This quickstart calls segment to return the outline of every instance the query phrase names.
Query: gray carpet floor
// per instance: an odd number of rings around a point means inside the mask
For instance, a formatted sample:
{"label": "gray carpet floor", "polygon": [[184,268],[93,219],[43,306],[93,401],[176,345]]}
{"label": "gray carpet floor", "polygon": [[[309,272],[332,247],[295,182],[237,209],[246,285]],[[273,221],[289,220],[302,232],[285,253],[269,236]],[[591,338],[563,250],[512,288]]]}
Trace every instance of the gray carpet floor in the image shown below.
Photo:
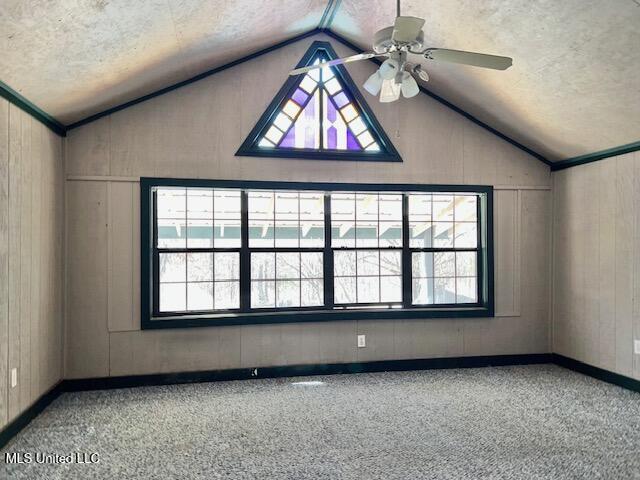
{"label": "gray carpet floor", "polygon": [[[63,394],[2,450],[1,479],[298,479],[640,479],[640,395],[552,365],[304,377],[181,385]],[[98,452],[98,464],[45,464],[11,465],[4,463],[5,452],[43,452],[47,453]]]}

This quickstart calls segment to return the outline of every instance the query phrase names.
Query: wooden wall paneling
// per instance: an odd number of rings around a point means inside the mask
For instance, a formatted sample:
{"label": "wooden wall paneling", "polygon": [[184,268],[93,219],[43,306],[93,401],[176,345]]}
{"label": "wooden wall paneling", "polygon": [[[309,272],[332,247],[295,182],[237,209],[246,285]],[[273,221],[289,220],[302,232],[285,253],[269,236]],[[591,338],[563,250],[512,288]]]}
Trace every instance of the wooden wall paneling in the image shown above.
{"label": "wooden wall paneling", "polygon": [[394,358],[399,359],[446,357],[464,356],[463,329],[461,323],[456,319],[408,319],[394,321]]}
{"label": "wooden wall paneling", "polygon": [[[11,103],[9,110],[9,194],[8,202],[9,212],[9,235],[8,239],[9,253],[9,275],[8,279],[9,293],[9,359],[8,366],[9,378],[11,378],[11,371],[15,368],[19,373],[20,363],[20,276],[21,202],[21,138],[22,124],[21,115],[25,113]],[[19,386],[12,387],[9,382],[8,416],[9,422],[20,413],[20,391]]]}
{"label": "wooden wall paneling", "polygon": [[67,316],[65,378],[101,377],[109,374],[109,341],[107,319],[108,314],[107,285],[107,184],[103,182],[66,182],[68,206],[66,219],[67,225],[67,249],[70,253],[67,257]]}
{"label": "wooden wall paneling", "polygon": [[8,287],[9,281],[8,270],[9,248],[9,204],[8,199],[9,193],[9,103],[4,99],[0,99],[0,428],[7,424],[8,414],[8,390],[9,386],[8,357],[8,314],[9,294]]}
{"label": "wooden wall paneling", "polygon": [[138,199],[133,197],[134,187],[133,182],[107,182],[107,189],[108,193],[107,206],[109,221],[107,238],[108,246],[108,323],[109,331],[123,331],[136,329],[136,322],[133,316],[133,296],[134,292],[133,275],[133,263],[139,263],[139,259],[134,259],[133,231],[135,227],[133,219],[133,202],[139,203]]}
{"label": "wooden wall paneling", "polygon": [[44,347],[41,343],[40,328],[42,315],[46,313],[39,300],[41,296],[41,279],[43,257],[41,248],[42,230],[41,216],[42,208],[42,198],[41,177],[44,170],[42,164],[44,127],[38,122],[32,122],[31,141],[31,149],[34,160],[32,163],[31,174],[32,179],[31,188],[31,280],[30,296],[32,300],[30,308],[30,351],[34,353],[31,362],[31,397],[35,399],[39,395],[41,373],[39,357],[39,353]]}
{"label": "wooden wall paneling", "polygon": [[357,348],[357,339],[354,335],[351,341],[353,345],[356,345],[356,355],[357,361],[361,362],[377,360],[390,360],[396,358],[394,339],[395,320],[357,320],[357,335],[364,334],[366,337],[366,348]]}
{"label": "wooden wall paneling", "polygon": [[[640,210],[634,207],[633,220],[633,341],[640,341]],[[633,164],[633,203],[637,206],[640,202],[640,152],[633,152],[634,159]],[[640,354],[634,350],[633,355],[633,375],[636,379],[640,379]]]}
{"label": "wooden wall paneling", "polygon": [[[597,194],[599,234],[598,248],[599,266],[599,348],[599,366],[612,371],[616,371],[616,292],[615,288],[616,270],[616,176],[615,159],[595,163],[599,172],[599,181]],[[567,174],[571,174],[574,169],[569,169]]]}
{"label": "wooden wall paneling", "polygon": [[597,197],[599,181],[599,171],[596,164],[589,164],[584,170],[584,182],[582,190],[580,209],[576,214],[580,216],[582,221],[581,238],[583,246],[583,255],[581,264],[584,278],[583,283],[584,289],[581,301],[583,308],[582,318],[584,332],[582,338],[581,346],[583,353],[582,357],[586,363],[596,365],[600,364],[599,343],[600,301],[599,297],[600,281],[600,267],[599,252],[600,226],[597,221],[598,215],[598,204]]}
{"label": "wooden wall paneling", "polygon": [[31,349],[31,259],[32,253],[31,230],[31,208],[32,184],[31,166],[34,160],[31,149],[32,133],[32,123],[38,122],[29,115],[22,115],[22,124],[21,147],[22,151],[21,172],[22,183],[21,196],[21,214],[20,266],[21,274],[20,297],[21,310],[20,323],[20,367],[19,372],[20,410],[25,410],[31,403],[33,399],[31,392],[31,360],[33,356]]}
{"label": "wooden wall paneling", "polygon": [[495,308],[496,316],[519,316],[519,280],[520,282],[518,241],[520,225],[519,200],[519,192],[515,190],[500,190],[494,192],[494,249],[495,293]]}
{"label": "wooden wall paneling", "polygon": [[633,368],[633,344],[632,339],[633,333],[632,324],[633,266],[632,258],[633,248],[632,242],[634,214],[636,207],[633,196],[633,181],[632,177],[634,154],[629,154],[616,157],[616,189],[615,244],[616,249],[615,270],[616,364],[616,370],[625,375],[632,376]]}
{"label": "wooden wall paneling", "polygon": [[141,267],[140,246],[140,185],[138,181],[132,184],[133,193],[132,198],[132,224],[131,233],[132,249],[133,253],[132,258],[131,278],[132,284],[132,309],[131,316],[132,322],[130,326],[132,330],[138,330],[141,323],[141,294],[140,290],[141,284],[141,276],[140,271]]}
{"label": "wooden wall paneling", "polygon": [[550,265],[551,251],[550,247],[551,227],[549,220],[552,216],[551,201],[548,192],[537,190],[523,190],[518,192],[518,209],[519,215],[516,245],[517,257],[516,274],[516,309],[518,313],[526,312],[525,324],[529,326],[529,334],[524,336],[533,348],[539,351],[551,352],[551,347],[549,314],[550,292]]}
{"label": "wooden wall paneling", "polygon": [[108,116],[78,128],[71,130],[67,133],[66,168],[67,174],[84,175],[109,175],[110,171],[110,129],[111,117]]}

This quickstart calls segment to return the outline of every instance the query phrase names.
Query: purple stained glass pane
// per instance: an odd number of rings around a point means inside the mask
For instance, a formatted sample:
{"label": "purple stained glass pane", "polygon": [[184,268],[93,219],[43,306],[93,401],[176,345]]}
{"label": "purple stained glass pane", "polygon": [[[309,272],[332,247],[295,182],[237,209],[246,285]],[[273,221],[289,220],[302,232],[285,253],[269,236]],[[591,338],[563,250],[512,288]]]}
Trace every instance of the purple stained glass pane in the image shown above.
{"label": "purple stained glass pane", "polygon": [[315,102],[313,98],[312,98],[306,106],[303,113],[305,117],[309,119],[313,119],[315,116]]}
{"label": "purple stained glass pane", "polygon": [[314,129],[310,126],[308,126],[305,130],[305,148],[315,148],[315,134]]}
{"label": "purple stained glass pane", "polygon": [[349,128],[347,131],[347,149],[350,150],[361,150],[361,148],[359,144],[354,136],[350,130]]}
{"label": "purple stained glass pane", "polygon": [[337,114],[337,112],[333,102],[329,101],[327,103],[327,118],[331,123],[335,122]]}
{"label": "purple stained glass pane", "polygon": [[344,92],[340,92],[334,96],[333,99],[338,107],[339,108],[341,108],[348,103],[349,103],[349,99],[348,98]]}
{"label": "purple stained glass pane", "polygon": [[332,126],[328,128],[327,133],[327,148],[330,149],[336,149],[337,147],[337,132],[336,127]]}
{"label": "purple stained glass pane", "polygon": [[300,105],[304,105],[305,101],[307,100],[308,96],[304,91],[299,88],[294,92],[294,93],[291,98]]}
{"label": "purple stained glass pane", "polygon": [[285,136],[282,140],[279,146],[279,147],[288,148],[293,148],[295,145],[295,127],[292,127]]}

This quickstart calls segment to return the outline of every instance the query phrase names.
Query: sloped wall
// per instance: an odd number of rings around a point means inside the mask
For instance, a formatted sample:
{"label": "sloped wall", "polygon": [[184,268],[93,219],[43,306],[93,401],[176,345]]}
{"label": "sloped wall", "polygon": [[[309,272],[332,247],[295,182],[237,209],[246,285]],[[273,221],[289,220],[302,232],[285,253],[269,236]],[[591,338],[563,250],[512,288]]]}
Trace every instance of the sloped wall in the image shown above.
{"label": "sloped wall", "polygon": [[614,372],[640,379],[640,355],[634,354],[634,339],[640,340],[640,216],[640,152],[634,152],[553,173],[554,192],[553,317],[553,352]]}
{"label": "sloped wall", "polygon": [[[237,149],[300,58],[314,40],[332,40],[322,34],[301,41],[172,92],[111,115],[70,132],[67,141],[67,247],[70,254],[67,264],[66,377],[73,378],[243,367],[453,356],[549,352],[549,264],[551,233],[550,168],[424,95],[386,106],[367,96],[373,111],[404,159],[403,164],[387,163],[292,160],[234,157]],[[495,186],[496,318],[482,319],[379,320],[227,327],[140,332],[139,281],[139,176],[227,179],[400,183],[482,184]],[[361,85],[376,67],[368,61],[347,67],[357,85]],[[367,348],[356,349],[357,333],[367,334]],[[342,56],[354,53],[333,40],[334,49]]]}
{"label": "sloped wall", "polygon": [[[62,139],[29,115],[5,100],[0,98],[0,429],[25,410],[62,378],[63,334],[63,294],[64,172],[62,154]],[[11,387],[11,369],[17,369],[17,386]]]}

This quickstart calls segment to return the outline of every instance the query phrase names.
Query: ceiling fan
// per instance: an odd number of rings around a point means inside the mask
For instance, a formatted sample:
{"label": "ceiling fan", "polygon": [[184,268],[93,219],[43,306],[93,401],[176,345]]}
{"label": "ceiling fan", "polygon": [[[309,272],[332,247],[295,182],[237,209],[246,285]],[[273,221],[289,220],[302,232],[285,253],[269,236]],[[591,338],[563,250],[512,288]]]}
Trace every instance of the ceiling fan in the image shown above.
{"label": "ceiling fan", "polygon": [[420,64],[414,64],[406,60],[409,53],[423,56],[426,60],[455,63],[499,70],[504,70],[512,66],[512,58],[457,50],[438,48],[424,48],[424,34],[422,30],[425,20],[420,18],[400,15],[400,0],[397,0],[397,16],[394,25],[378,31],[374,36],[372,51],[292,70],[289,75],[299,75],[318,68],[347,63],[378,57],[387,57],[375,73],[369,77],[362,87],[373,96],[380,94],[380,102],[386,103],[398,100],[401,93],[406,99],[419,94],[419,87],[412,74],[426,82],[430,77]]}

